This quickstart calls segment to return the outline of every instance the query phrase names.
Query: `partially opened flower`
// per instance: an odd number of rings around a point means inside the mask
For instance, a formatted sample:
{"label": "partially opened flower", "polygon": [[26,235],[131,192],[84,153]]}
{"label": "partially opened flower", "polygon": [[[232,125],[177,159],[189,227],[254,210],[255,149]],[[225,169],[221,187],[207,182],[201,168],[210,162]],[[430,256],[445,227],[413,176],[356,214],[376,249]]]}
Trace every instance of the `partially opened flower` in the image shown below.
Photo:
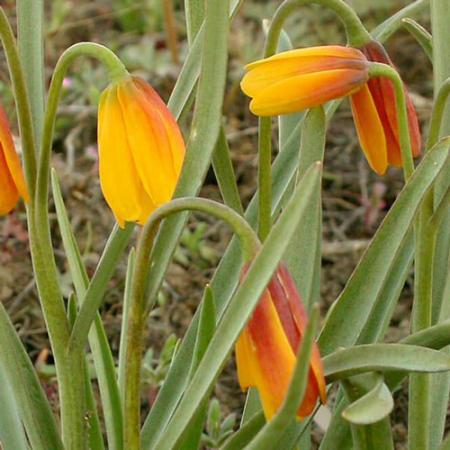
{"label": "partially opened flower", "polygon": [[277,54],[273,56],[250,64],[246,66],[247,72],[241,83],[241,87],[245,94],[253,98],[249,106],[253,113],[259,116],[268,116],[286,114],[317,106],[331,100],[352,94],[361,88],[368,79],[368,63],[366,57],[358,50],[353,48],[340,46],[323,46],[292,50]]}
{"label": "partially opened flower", "polygon": [[[379,174],[384,174],[388,165],[402,166],[398,121],[395,92],[392,81],[385,77],[375,77],[370,79],[365,86],[351,97],[352,109],[361,145],[372,168]],[[420,131],[415,110],[405,86],[405,94],[408,118],[409,131],[413,156],[420,156],[421,138]],[[373,40],[361,49],[369,61],[384,63],[394,67],[392,62],[381,44]]]}
{"label": "partially opened flower", "polygon": [[0,214],[2,215],[12,211],[21,196],[28,203],[29,197],[19,157],[16,153],[12,136],[6,115],[0,105]]}
{"label": "partially opened flower", "polygon": [[160,97],[144,80],[129,76],[111,84],[103,93],[100,101],[98,131],[100,180],[103,193],[121,228],[127,222],[145,223],[154,209],[171,200],[182,166],[185,150],[184,142],[176,121]]}
{"label": "partially opened flower", "polygon": [[[307,324],[307,314],[302,304],[294,282],[284,265],[280,265],[276,273],[261,298],[253,314],[241,335],[236,345],[236,358],[239,381],[241,388],[256,387],[259,393],[266,418],[270,420],[280,407],[287,392],[296,362],[296,354]],[[326,388],[318,346],[314,343],[308,378],[308,384],[303,401],[297,412],[298,419],[305,417],[313,411],[319,397],[322,403],[326,403]]]}

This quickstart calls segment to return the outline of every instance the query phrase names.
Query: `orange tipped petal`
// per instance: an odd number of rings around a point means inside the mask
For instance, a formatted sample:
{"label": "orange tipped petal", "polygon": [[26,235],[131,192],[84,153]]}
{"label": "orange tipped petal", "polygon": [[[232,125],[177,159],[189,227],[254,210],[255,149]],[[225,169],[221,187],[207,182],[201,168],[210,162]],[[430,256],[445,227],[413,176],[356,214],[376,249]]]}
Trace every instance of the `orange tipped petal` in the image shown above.
{"label": "orange tipped petal", "polygon": [[[285,267],[281,265],[260,300],[247,326],[242,333],[236,345],[236,355],[239,383],[243,389],[253,386],[258,389],[266,417],[270,419],[280,407],[286,395],[295,365],[296,354],[307,323],[307,317],[294,283]],[[301,418],[310,414],[316,405],[318,397],[325,403],[326,399],[325,382],[318,347],[314,345],[310,368],[308,376],[308,386],[303,400],[296,415]]]}
{"label": "orange tipped petal", "polygon": [[19,199],[19,193],[9,171],[1,144],[0,145],[0,215],[6,214],[12,210],[15,206]]}
{"label": "orange tipped petal", "polygon": [[[388,79],[382,77],[371,79],[368,84],[385,131],[387,145],[388,163],[399,167],[402,166],[402,162],[399,137],[397,109],[395,99],[395,91],[391,81]],[[414,157],[420,156],[421,151],[421,134],[416,112],[405,85],[404,87],[408,117],[408,121],[412,151]],[[382,45],[376,41],[372,41],[361,49],[370,61],[385,63],[395,68],[389,56]]]}
{"label": "orange tipped petal", "polygon": [[0,214],[5,214],[11,211],[15,206],[20,196],[27,202],[29,201],[29,196],[19,156],[17,155],[6,115],[0,106]]}
{"label": "orange tipped petal", "polygon": [[388,164],[386,140],[384,129],[379,115],[370,91],[368,87],[366,86],[351,96],[351,102],[352,110],[361,146],[365,154],[369,164],[375,172],[382,176],[385,172]]}
{"label": "orange tipped petal", "polygon": [[180,173],[185,151],[183,139],[175,120],[164,103],[153,89],[144,81],[134,77],[126,77],[105,90],[99,109],[99,131],[100,177],[103,192],[121,227],[127,221],[134,221],[140,224],[144,224],[154,209],[171,199]]}
{"label": "orange tipped petal", "polygon": [[339,69],[294,76],[270,85],[258,93],[253,99],[250,104],[250,108],[253,113],[259,116],[267,116],[287,114],[306,109],[325,103],[333,99],[349,95],[360,88],[367,78],[366,73],[359,70]]}

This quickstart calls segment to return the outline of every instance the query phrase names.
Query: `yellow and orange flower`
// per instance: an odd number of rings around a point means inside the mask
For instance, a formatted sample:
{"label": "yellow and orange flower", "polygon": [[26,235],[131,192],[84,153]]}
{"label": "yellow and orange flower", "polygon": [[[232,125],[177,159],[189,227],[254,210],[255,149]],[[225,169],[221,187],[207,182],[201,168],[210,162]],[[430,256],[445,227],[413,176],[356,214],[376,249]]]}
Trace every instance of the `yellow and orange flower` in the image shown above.
{"label": "yellow and orange flower", "polygon": [[[281,264],[261,298],[253,314],[237,342],[236,347],[236,358],[239,382],[242,389],[250,387],[256,387],[259,393],[266,418],[270,420],[282,404],[288,389],[296,362],[296,354],[306,327],[308,318],[293,280],[285,266]],[[307,417],[313,410],[320,396],[322,403],[326,403],[326,387],[323,373],[323,369],[318,347],[314,344],[310,365],[308,384],[303,401],[298,410],[297,414],[298,418]]]}
{"label": "yellow and orange flower", "polygon": [[[361,145],[372,168],[379,174],[383,175],[389,165],[402,167],[398,121],[398,116],[396,104],[394,87],[391,80],[385,77],[375,77],[370,79],[365,86],[351,97],[352,109]],[[420,156],[421,136],[415,109],[405,87],[405,93],[410,137],[413,156]],[[361,50],[369,61],[383,63],[395,67],[382,45],[376,41],[372,41],[364,46]]]}
{"label": "yellow and orange flower", "polygon": [[174,118],[158,94],[142,79],[129,76],[109,85],[102,94],[99,110],[98,132],[100,181],[103,193],[121,228],[127,222],[136,222],[143,225],[155,208],[171,200],[184,161],[185,145],[180,130]]}
{"label": "yellow and orange flower", "polygon": [[241,83],[241,87],[244,93],[252,98],[250,109],[256,116],[269,116],[287,114],[320,105],[330,100],[349,95],[360,89],[368,81],[368,62],[363,53],[356,49],[342,46],[324,46],[292,50],[280,53],[273,56],[250,64],[246,66],[247,72]]}
{"label": "yellow and orange flower", "polygon": [[[389,164],[402,166],[399,139],[398,123],[394,89],[391,81],[384,77],[369,79],[369,70],[371,62],[381,62],[393,66],[381,44],[372,41],[361,50],[340,46],[331,46],[315,47],[287,51],[248,65],[246,73],[241,83],[242,91],[252,98],[249,109],[258,116],[269,116],[287,114],[320,105],[331,100],[351,95],[352,109],[361,146],[371,167],[380,175],[384,174]],[[409,126],[413,155],[417,157],[420,153],[420,134],[416,114],[410,98],[406,94]]]}
{"label": "yellow and orange flower", "polygon": [[16,152],[12,136],[6,115],[0,105],[0,215],[6,214],[14,208],[18,201],[20,196],[28,203],[29,197],[23,173],[20,160]]}

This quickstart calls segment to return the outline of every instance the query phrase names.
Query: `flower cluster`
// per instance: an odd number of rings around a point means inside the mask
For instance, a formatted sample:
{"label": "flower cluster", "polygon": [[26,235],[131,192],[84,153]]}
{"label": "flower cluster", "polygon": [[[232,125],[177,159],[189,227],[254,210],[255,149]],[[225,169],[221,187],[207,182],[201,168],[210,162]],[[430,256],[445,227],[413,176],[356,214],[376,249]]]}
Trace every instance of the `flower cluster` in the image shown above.
{"label": "flower cluster", "polygon": [[[250,108],[253,113],[260,116],[269,116],[287,114],[320,105],[328,101],[346,96],[351,96],[352,110],[361,146],[370,165],[375,172],[381,175],[385,173],[388,165],[402,166],[401,158],[397,107],[392,81],[384,77],[369,78],[369,70],[372,62],[380,62],[393,66],[383,47],[377,41],[372,41],[360,50],[341,46],[326,46],[292,50],[249,64],[241,85],[244,92],[252,98]],[[418,122],[413,105],[405,88],[410,138],[414,157],[419,155],[421,142]]]}

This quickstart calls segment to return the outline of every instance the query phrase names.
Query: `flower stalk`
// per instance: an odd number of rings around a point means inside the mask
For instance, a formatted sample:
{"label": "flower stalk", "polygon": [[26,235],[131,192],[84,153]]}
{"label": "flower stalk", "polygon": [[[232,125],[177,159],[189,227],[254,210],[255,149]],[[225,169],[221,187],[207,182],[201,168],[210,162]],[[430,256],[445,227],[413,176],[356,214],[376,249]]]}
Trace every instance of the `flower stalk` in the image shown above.
{"label": "flower stalk", "polygon": [[371,63],[369,74],[372,77],[377,77],[381,76],[389,78],[392,82],[394,86],[398,117],[399,139],[405,182],[410,178],[414,171],[414,166],[412,150],[409,129],[405,94],[402,81],[397,71],[387,64],[379,63]]}
{"label": "flower stalk", "polygon": [[140,395],[141,373],[141,360],[143,348],[143,336],[145,321],[148,312],[145,306],[146,291],[148,282],[148,274],[151,264],[151,253],[155,237],[162,220],[174,214],[184,211],[198,211],[209,214],[228,223],[239,238],[241,243],[243,259],[246,262],[250,261],[259,248],[259,241],[253,230],[243,217],[231,209],[221,204],[209,200],[197,198],[180,198],[169,202],[159,208],[152,214],[142,230],[137,248],[135,270],[132,276],[128,326],[126,339],[125,364],[125,400],[123,409],[125,428],[125,448],[140,449]]}

